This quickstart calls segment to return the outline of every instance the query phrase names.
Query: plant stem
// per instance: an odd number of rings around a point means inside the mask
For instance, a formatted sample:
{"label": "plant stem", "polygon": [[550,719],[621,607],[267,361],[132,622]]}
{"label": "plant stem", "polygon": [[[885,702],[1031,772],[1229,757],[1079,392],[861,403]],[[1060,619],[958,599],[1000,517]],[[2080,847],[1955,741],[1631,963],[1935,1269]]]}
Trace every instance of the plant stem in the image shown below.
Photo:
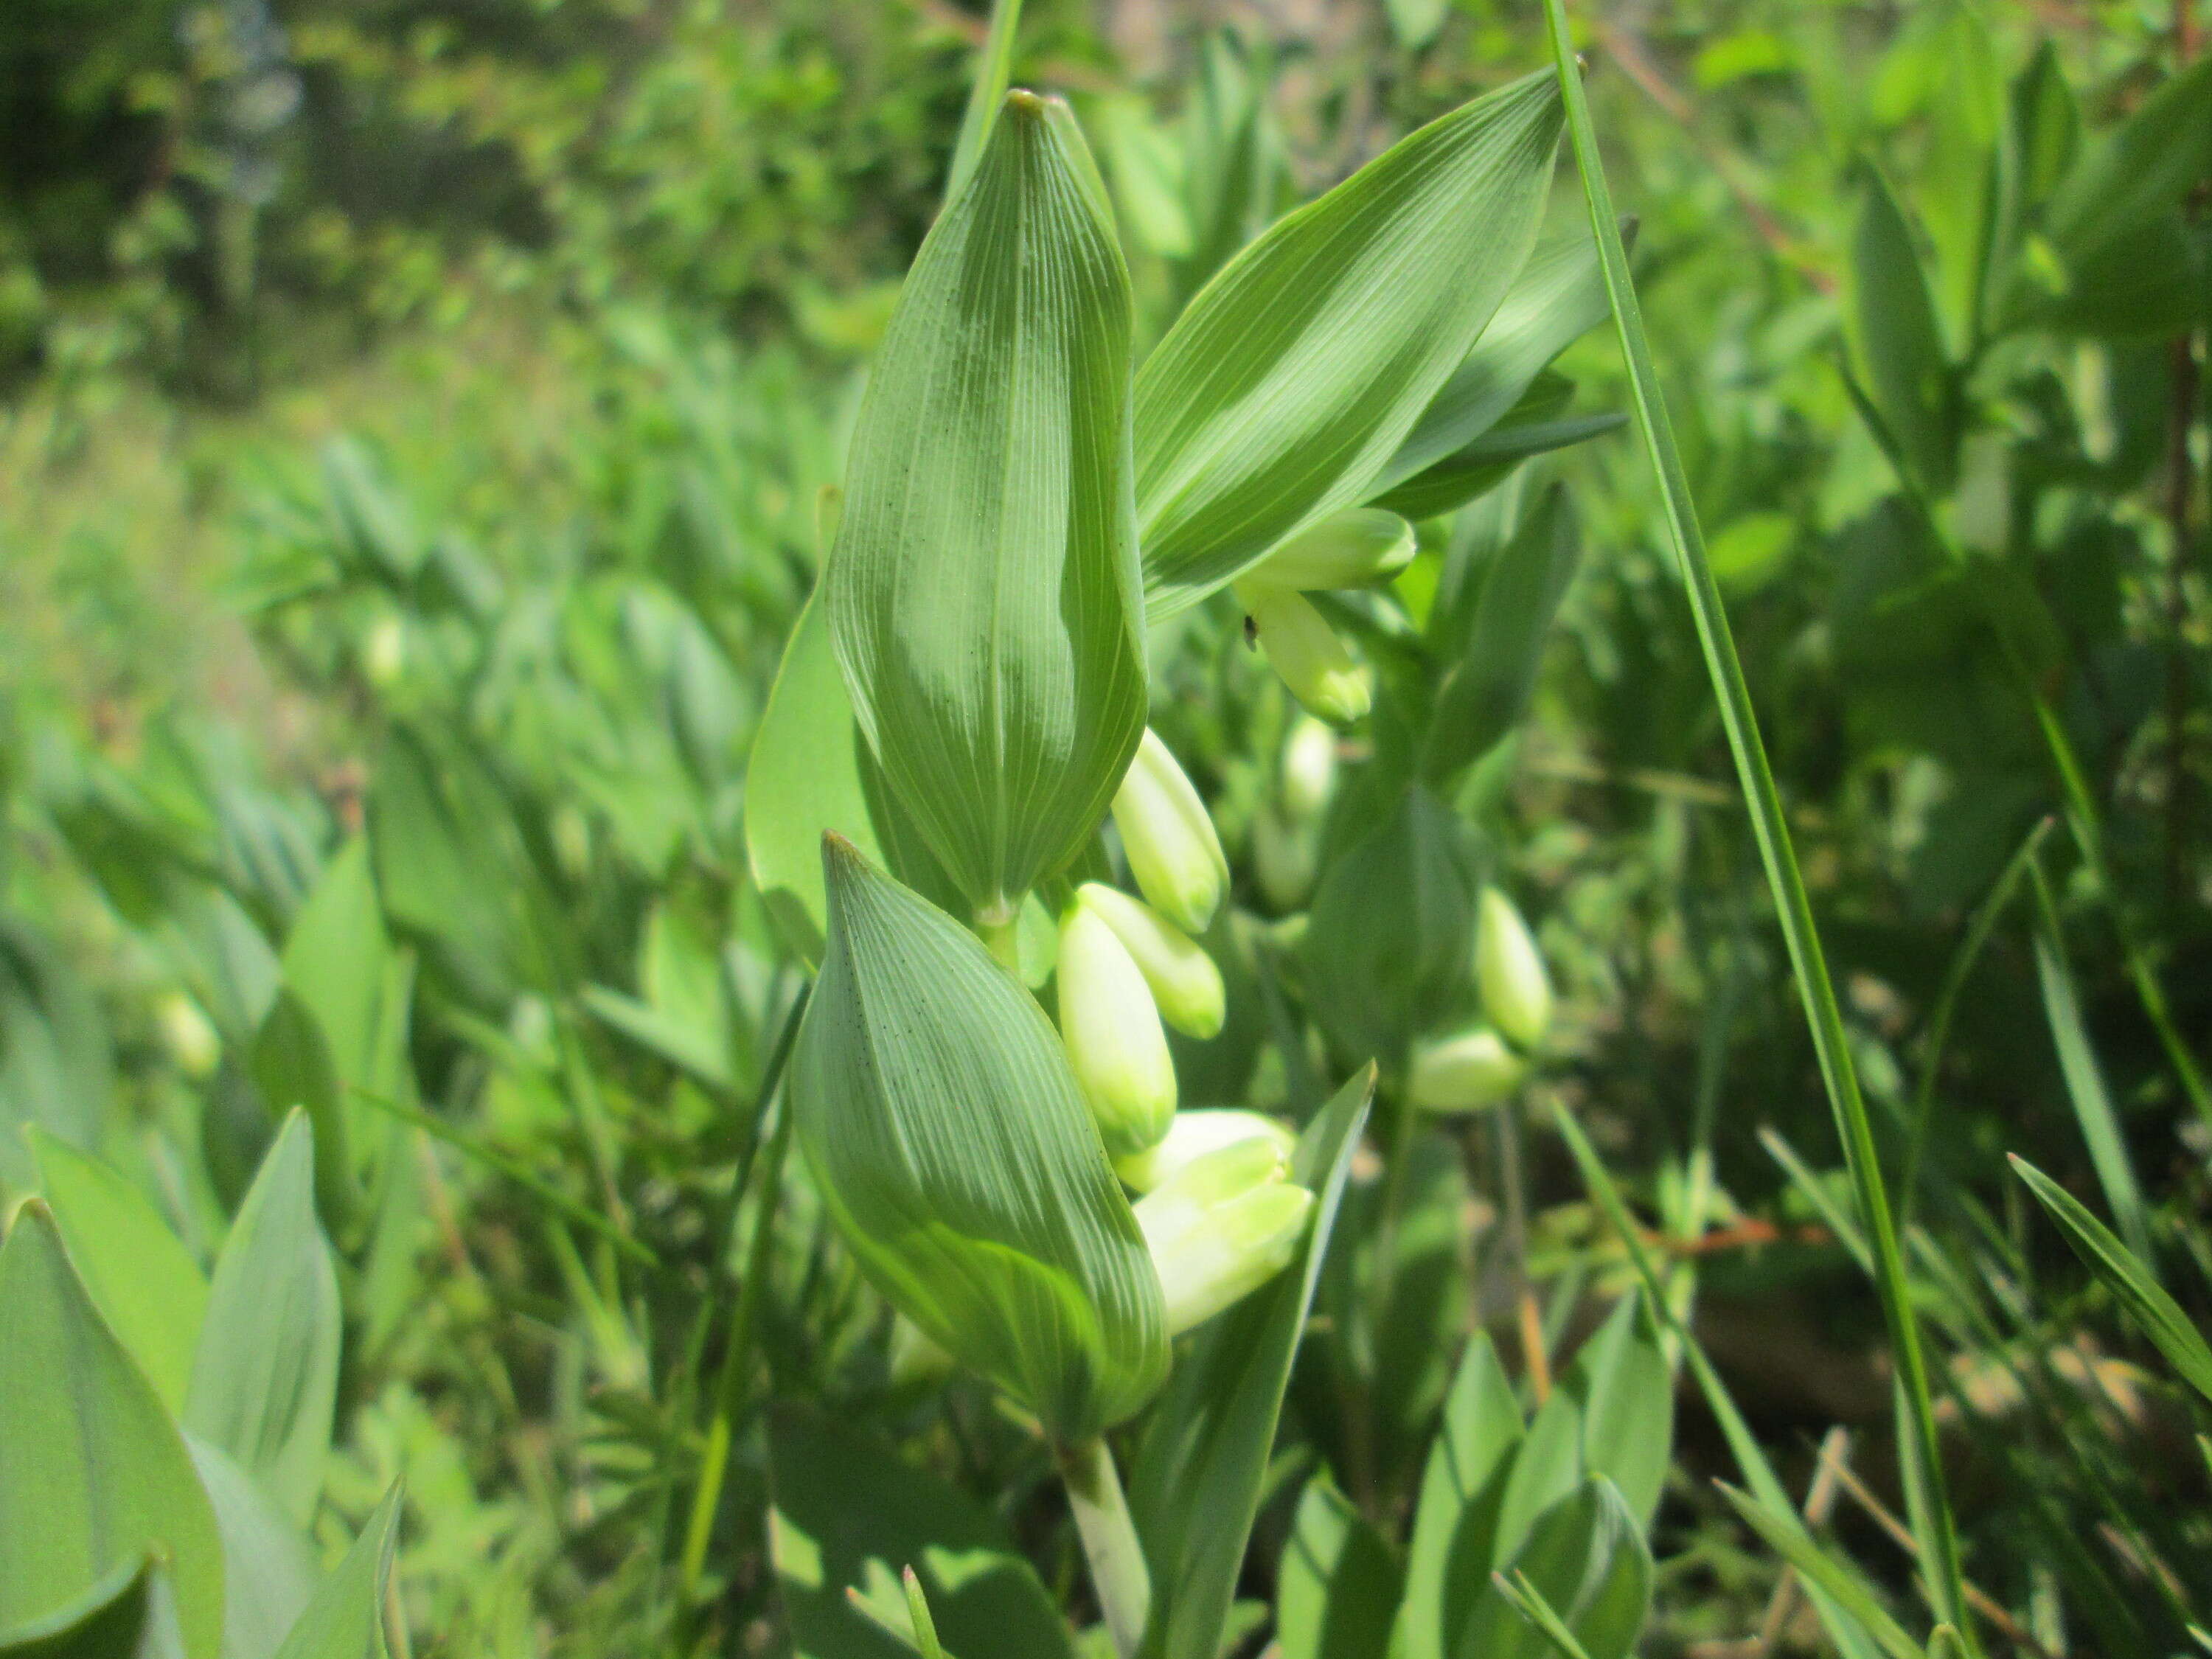
{"label": "plant stem", "polygon": [[1133,1659],[1142,1641],[1150,1611],[1151,1589],[1149,1572],[1110,1450],[1102,1437],[1079,1445],[1061,1448],[1056,1454],[1103,1618],[1121,1659]]}
{"label": "plant stem", "polygon": [[1958,1630],[1968,1655],[1980,1653],[1963,1591],[1963,1568],[1944,1478],[1928,1369],[1869,1113],[1860,1091],[1845,1031],[1782,806],[1666,409],[1622,243],[1570,35],[1564,0],[1546,0],[1546,12],[1568,126],[1636,406],[1689,601],[1806,1012],[1863,1224],[1874,1249],[1875,1277],[1905,1401],[1901,1451],[1927,1499],[1927,1566],[1936,1613]]}
{"label": "plant stem", "polygon": [[975,921],[977,931],[993,957],[1018,979],[1020,975],[1018,939],[1019,932],[1019,907],[1018,903],[1007,909],[1002,917],[979,909]]}
{"label": "plant stem", "polygon": [[1496,1171],[1509,1267],[1514,1288],[1518,1338],[1533,1402],[1539,1407],[1549,1398],[1551,1382],[1541,1315],[1528,1267],[1528,1211],[1518,1097],[1503,1101],[1492,1115],[1496,1151]]}

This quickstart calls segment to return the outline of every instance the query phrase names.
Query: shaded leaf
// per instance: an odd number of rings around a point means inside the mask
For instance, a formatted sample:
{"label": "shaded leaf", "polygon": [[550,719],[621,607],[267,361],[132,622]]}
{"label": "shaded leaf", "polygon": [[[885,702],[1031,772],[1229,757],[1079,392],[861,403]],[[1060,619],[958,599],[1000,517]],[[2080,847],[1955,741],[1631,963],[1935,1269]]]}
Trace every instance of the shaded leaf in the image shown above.
{"label": "shaded leaf", "polygon": [[1496,1528],[1505,1483],[1524,1431],[1520,1407],[1488,1335],[1479,1333],[1468,1343],[1445,1401],[1441,1429],[1425,1467],[1415,1512],[1397,1640],[1404,1659],[1445,1659],[1486,1585],[1496,1553]]}
{"label": "shaded leaf", "polygon": [[[1626,1659],[1649,1615],[1654,1565],[1638,1523],[1609,1480],[1594,1474],[1552,1506],[1537,1520],[1524,1547],[1513,1558],[1508,1577],[1526,1582],[1559,1619],[1588,1659]],[[1492,1583],[1477,1607],[1455,1651],[1465,1659],[1539,1659],[1553,1650],[1553,1640]]]}
{"label": "shaded leaf", "polygon": [[[910,1567],[919,1579],[942,1646],[962,1659],[1063,1659],[1073,1652],[1066,1627],[1032,1567],[1014,1548],[995,1518],[963,1493],[906,1462],[881,1443],[795,1409],[780,1409],[771,1417],[768,1443],[774,1503],[769,1519],[769,1545],[798,1659],[890,1659],[908,1650],[879,1625],[904,1636],[915,1628],[900,1577]],[[848,1598],[854,1592],[867,1605],[857,1610]]]}
{"label": "shaded leaf", "polygon": [[1384,1659],[1402,1585],[1400,1569],[1382,1536],[1324,1477],[1316,1477],[1304,1489],[1277,1573],[1276,1636],[1282,1659]]}
{"label": "shaded leaf", "polygon": [[384,1659],[386,1650],[383,1618],[393,1569],[402,1504],[401,1491],[397,1486],[388,1492],[338,1565],[295,1623],[274,1659]]}

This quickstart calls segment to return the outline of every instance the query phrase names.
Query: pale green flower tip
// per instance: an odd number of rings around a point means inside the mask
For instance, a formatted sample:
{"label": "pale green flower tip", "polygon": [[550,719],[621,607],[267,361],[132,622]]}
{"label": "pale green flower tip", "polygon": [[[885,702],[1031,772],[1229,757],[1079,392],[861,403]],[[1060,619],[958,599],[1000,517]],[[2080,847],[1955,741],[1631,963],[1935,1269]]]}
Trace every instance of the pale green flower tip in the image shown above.
{"label": "pale green flower tip", "polygon": [[1284,810],[1294,821],[1308,821],[1321,813],[1334,790],[1338,764],[1336,733],[1328,724],[1310,715],[1302,715],[1295,723],[1285,745],[1282,763],[1281,799]]}
{"label": "pale green flower tip", "polygon": [[1169,1130],[1178,1101],[1176,1073],[1154,998],[1137,963],[1110,927],[1090,906],[1071,904],[1060,925],[1058,965],[1060,1033],[1079,1086],[1091,1109],[1109,1156],[1140,1153],[1158,1143]]}
{"label": "pale green flower tip", "polygon": [[1508,1097],[1519,1085],[1527,1071],[1526,1062],[1490,1027],[1478,1027],[1455,1036],[1420,1046],[1413,1057],[1407,1081],[1407,1099],[1416,1109],[1436,1112],[1467,1112],[1493,1106]]}
{"label": "pale green flower tip", "polygon": [[1270,906],[1279,911],[1291,911],[1303,903],[1312,890],[1318,873],[1318,836],[1314,825],[1292,823],[1273,803],[1262,801],[1250,825],[1253,869],[1260,891]]}
{"label": "pale green flower tip", "polygon": [[1210,925],[1228,887],[1229,867],[1211,817],[1194,786],[1164,743],[1147,728],[1111,807],[1130,869],[1146,900],[1176,925],[1192,934],[1202,934]]}
{"label": "pale green flower tip", "polygon": [[1151,907],[1110,887],[1091,882],[1079,889],[1078,902],[1091,909],[1114,931],[1144,975],[1163,1018],[1170,1027],[1200,1041],[1218,1035],[1225,1019],[1225,988],[1218,966],[1205,950]]}
{"label": "pale green flower tip", "polygon": [[1177,1111],[1164,1139],[1146,1152],[1116,1160],[1115,1170],[1127,1187],[1146,1194],[1166,1184],[1201,1158],[1241,1142],[1252,1139],[1273,1146],[1285,1170],[1296,1143],[1294,1132],[1280,1122],[1257,1112],[1235,1108],[1200,1108]]}
{"label": "pale green flower tip", "polygon": [[1553,994],[1540,952],[1520,912],[1499,889],[1486,887],[1480,900],[1475,957],[1477,984],[1486,1015],[1504,1035],[1523,1050],[1534,1049],[1540,1042],[1550,1024]]}
{"label": "pale green flower tip", "polygon": [[1355,659],[1321,613],[1297,592],[1247,584],[1237,587],[1256,633],[1260,647],[1295,697],[1310,714],[1339,725],[1352,723],[1364,717],[1372,706],[1372,675]]}
{"label": "pale green flower tip", "polygon": [[199,1080],[211,1075],[221,1063],[222,1044],[219,1033],[198,1005],[187,993],[173,990],[164,994],[156,1004],[155,1018],[164,1043],[180,1071],[188,1078]]}
{"label": "pale green flower tip", "polygon": [[933,1383],[948,1376],[955,1366],[953,1358],[913,1321],[902,1313],[894,1316],[888,1358],[888,1381],[896,1389]]}
{"label": "pale green flower tip", "polygon": [[1169,1335],[1177,1336],[1214,1316],[1271,1280],[1294,1261],[1314,1206],[1314,1194],[1306,1188],[1279,1179],[1254,1186],[1197,1212],[1147,1218],[1159,1195],[1141,1200],[1135,1207],[1165,1295]]}
{"label": "pale green flower tip", "polygon": [[1386,509],[1367,507],[1340,512],[1285,540],[1243,579],[1252,585],[1297,592],[1358,587],[1388,580],[1413,560],[1418,542],[1413,524]]}

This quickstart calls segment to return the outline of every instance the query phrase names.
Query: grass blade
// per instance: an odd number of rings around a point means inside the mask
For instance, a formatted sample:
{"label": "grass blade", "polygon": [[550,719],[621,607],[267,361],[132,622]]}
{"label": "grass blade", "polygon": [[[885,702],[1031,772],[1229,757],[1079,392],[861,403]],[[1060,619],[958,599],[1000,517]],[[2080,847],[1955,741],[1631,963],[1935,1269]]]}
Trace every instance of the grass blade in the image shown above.
{"label": "grass blade", "polygon": [[1970,1653],[1978,1651],[1965,1605],[1959,1545],[1944,1482],[1929,1374],[1868,1109],[1862,1096],[1810,905],[1658,382],[1570,38],[1564,0],[1545,0],[1570,135],[1626,359],[1632,396],[1661,492],[1664,512],[1799,988],[1875,1264],[1875,1276],[1907,1408],[1900,1452],[1918,1462],[1931,1534],[1924,1544],[1937,1613],[1960,1631]]}
{"label": "grass blade", "polygon": [[2171,1296],[2151,1276],[2144,1265],[2088,1210],[2034,1165],[2014,1154],[2008,1161],[2035,1198],[2066,1236],[2069,1244],[2119,1301],[2147,1336],[2196,1391],[2212,1401],[2212,1347]]}

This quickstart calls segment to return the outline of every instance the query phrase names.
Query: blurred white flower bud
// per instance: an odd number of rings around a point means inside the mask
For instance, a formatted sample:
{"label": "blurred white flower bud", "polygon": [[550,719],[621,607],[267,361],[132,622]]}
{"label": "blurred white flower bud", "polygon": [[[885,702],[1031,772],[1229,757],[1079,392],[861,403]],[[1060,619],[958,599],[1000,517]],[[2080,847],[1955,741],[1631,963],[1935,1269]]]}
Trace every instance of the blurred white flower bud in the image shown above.
{"label": "blurred white flower bud", "polygon": [[1371,675],[1353,657],[1322,614],[1298,592],[1240,582],[1236,589],[1265,655],[1303,707],[1325,720],[1345,725],[1366,714],[1372,703]]}
{"label": "blurred white flower bud", "polygon": [[1274,1277],[1294,1258],[1314,1203],[1312,1192],[1287,1180],[1288,1158],[1277,1144],[1249,1137],[1198,1158],[1133,1206],[1166,1295],[1168,1333],[1176,1336],[1213,1316]]}
{"label": "blurred white flower bud", "polygon": [[1185,932],[1199,936],[1206,930],[1228,887],[1229,870],[1214,826],[1197,792],[1164,743],[1147,728],[1111,807],[1131,872],[1148,902]]}
{"label": "blurred white flower bud", "polygon": [[1091,907],[1077,902],[1067,907],[1060,926],[1057,967],[1060,1028],[1073,1073],[1111,1157],[1139,1153],[1157,1144],[1166,1133],[1176,1107],[1176,1078],[1154,998],[1136,962],[1108,923]]}
{"label": "blurred white flower bud", "polygon": [[1230,1108],[1200,1108],[1177,1111],[1163,1141],[1147,1152],[1115,1160],[1115,1170],[1127,1186],[1140,1193],[1148,1193],[1167,1182],[1202,1157],[1250,1139],[1273,1145],[1285,1164],[1296,1141],[1292,1130],[1276,1120],[1250,1110]]}
{"label": "blurred white flower bud", "polygon": [[1270,906],[1279,911],[1293,910],[1304,903],[1312,890],[1318,871],[1319,837],[1316,825],[1291,823],[1273,802],[1261,802],[1250,827],[1254,872],[1260,890]]}
{"label": "blurred white flower bud", "polygon": [[1386,581],[1414,557],[1417,538],[1413,525],[1398,514],[1370,507],[1340,512],[1285,540],[1241,580],[1255,586],[1305,592],[1356,587]]}
{"label": "blurred white flower bud", "polygon": [[1300,715],[1285,741],[1282,760],[1281,801],[1285,811],[1294,821],[1309,820],[1321,813],[1334,791],[1338,763],[1336,732],[1324,722],[1310,715]]}
{"label": "blurred white flower bud", "polygon": [[179,1070],[188,1078],[198,1079],[210,1076],[220,1061],[222,1043],[217,1031],[193,999],[183,991],[164,993],[155,1006],[155,1018],[163,1042]]}
{"label": "blurred white flower bud", "polygon": [[1143,975],[1164,1020],[1176,1030],[1203,1041],[1220,1031],[1225,1016],[1225,994],[1222,976],[1215,962],[1200,945],[1145,903],[1104,884],[1091,883],[1079,890],[1078,902],[1091,908],[1111,927]]}
{"label": "blurred white flower bud", "polygon": [[1494,1030],[1485,1026],[1417,1047],[1409,1070],[1407,1097],[1413,1107],[1437,1112],[1464,1112],[1488,1107],[1502,1102],[1518,1087],[1527,1070],[1526,1062],[1510,1048]]}
{"label": "blurred white flower bud", "polygon": [[1523,1051],[1539,1046],[1550,1021],[1553,996],[1547,969],[1535,942],[1516,908],[1498,888],[1492,886],[1485,889],[1480,900],[1475,951],[1476,980],[1486,1016],[1504,1035]]}
{"label": "blurred white flower bud", "polygon": [[398,681],[405,671],[408,653],[406,624],[402,615],[388,611],[377,617],[368,630],[362,644],[361,659],[363,676],[374,687],[388,689]]}

